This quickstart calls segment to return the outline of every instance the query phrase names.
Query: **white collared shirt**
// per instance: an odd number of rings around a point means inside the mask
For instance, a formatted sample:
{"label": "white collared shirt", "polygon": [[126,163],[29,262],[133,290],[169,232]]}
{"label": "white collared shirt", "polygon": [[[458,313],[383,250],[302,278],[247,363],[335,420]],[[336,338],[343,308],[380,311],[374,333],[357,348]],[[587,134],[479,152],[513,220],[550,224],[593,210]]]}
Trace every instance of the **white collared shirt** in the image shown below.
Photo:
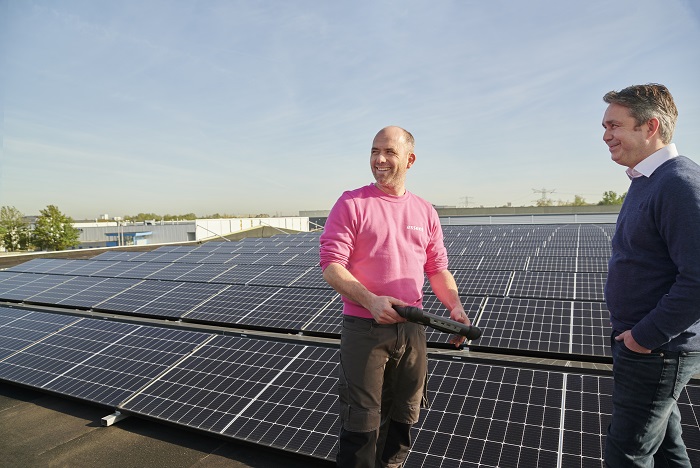
{"label": "white collared shirt", "polygon": [[656,169],[662,165],[665,162],[679,155],[679,154],[674,143],[671,143],[658,150],[640,162],[633,168],[626,169],[626,172],[629,178],[632,179],[643,176],[650,177]]}

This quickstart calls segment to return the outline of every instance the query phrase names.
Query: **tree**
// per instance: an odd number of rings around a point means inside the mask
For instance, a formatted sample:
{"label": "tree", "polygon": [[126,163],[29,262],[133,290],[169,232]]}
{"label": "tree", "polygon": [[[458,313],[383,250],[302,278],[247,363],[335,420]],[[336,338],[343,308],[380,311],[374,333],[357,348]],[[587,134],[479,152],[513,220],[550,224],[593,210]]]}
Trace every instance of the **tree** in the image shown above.
{"label": "tree", "polygon": [[46,209],[40,211],[40,215],[37,219],[33,233],[32,240],[33,244],[42,250],[61,250],[78,245],[79,240],[80,231],[74,227],[72,218],[65,215],[54,205],[49,205]]}
{"label": "tree", "polygon": [[560,206],[585,206],[589,205],[582,196],[578,195],[575,195],[574,200],[573,202],[565,201],[567,202],[559,201],[558,204]]}
{"label": "tree", "polygon": [[0,244],[4,245],[8,251],[26,250],[30,240],[30,233],[29,226],[22,213],[14,207],[6,206],[0,207]]}
{"label": "tree", "polygon": [[627,193],[627,192],[623,193],[622,195],[618,195],[615,191],[607,191],[603,193],[603,198],[598,203],[598,205],[621,205],[623,202]]}

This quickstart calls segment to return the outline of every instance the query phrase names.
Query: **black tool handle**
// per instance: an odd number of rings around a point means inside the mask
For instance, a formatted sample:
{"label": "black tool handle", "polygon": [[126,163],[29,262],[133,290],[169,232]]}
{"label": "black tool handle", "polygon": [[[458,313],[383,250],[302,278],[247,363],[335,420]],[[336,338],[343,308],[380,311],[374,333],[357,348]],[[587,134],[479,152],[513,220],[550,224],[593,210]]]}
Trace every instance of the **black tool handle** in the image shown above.
{"label": "black tool handle", "polygon": [[423,324],[444,332],[455,334],[466,337],[469,340],[475,340],[479,338],[482,332],[478,327],[466,325],[456,321],[427,312],[419,308],[411,306],[400,306],[394,305],[393,307],[397,312],[401,316],[409,321]]}

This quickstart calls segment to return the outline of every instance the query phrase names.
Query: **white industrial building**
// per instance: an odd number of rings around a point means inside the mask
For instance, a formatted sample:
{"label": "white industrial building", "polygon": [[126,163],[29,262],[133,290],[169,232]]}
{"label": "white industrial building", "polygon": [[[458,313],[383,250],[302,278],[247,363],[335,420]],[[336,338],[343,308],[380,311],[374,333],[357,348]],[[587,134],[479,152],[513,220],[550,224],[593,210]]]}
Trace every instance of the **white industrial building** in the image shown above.
{"label": "white industrial building", "polygon": [[280,218],[241,218],[219,219],[199,219],[192,221],[165,221],[138,223],[114,222],[99,222],[75,223],[74,225],[80,232],[78,249],[117,246],[160,244],[211,240],[263,227],[288,231],[310,231],[309,217],[282,217]]}

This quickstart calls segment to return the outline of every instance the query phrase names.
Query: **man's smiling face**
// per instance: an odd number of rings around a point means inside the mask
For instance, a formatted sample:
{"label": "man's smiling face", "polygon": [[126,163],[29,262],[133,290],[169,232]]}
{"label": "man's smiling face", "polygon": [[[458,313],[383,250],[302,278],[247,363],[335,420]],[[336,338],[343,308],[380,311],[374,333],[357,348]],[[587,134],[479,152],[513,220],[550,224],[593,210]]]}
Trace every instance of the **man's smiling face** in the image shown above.
{"label": "man's smiling face", "polygon": [[392,195],[404,195],[406,174],[415,160],[415,156],[407,146],[403,130],[394,127],[390,127],[379,132],[373,142],[370,159],[371,170],[376,182],[376,186],[381,190]]}
{"label": "man's smiling face", "polygon": [[613,103],[608,106],[604,116],[603,122],[604,132],[603,139],[608,146],[610,151],[612,160],[619,164],[630,168],[634,167],[653,152],[649,141],[647,138],[647,129],[645,124],[637,125],[636,120],[632,117],[628,108],[619,104]]}

